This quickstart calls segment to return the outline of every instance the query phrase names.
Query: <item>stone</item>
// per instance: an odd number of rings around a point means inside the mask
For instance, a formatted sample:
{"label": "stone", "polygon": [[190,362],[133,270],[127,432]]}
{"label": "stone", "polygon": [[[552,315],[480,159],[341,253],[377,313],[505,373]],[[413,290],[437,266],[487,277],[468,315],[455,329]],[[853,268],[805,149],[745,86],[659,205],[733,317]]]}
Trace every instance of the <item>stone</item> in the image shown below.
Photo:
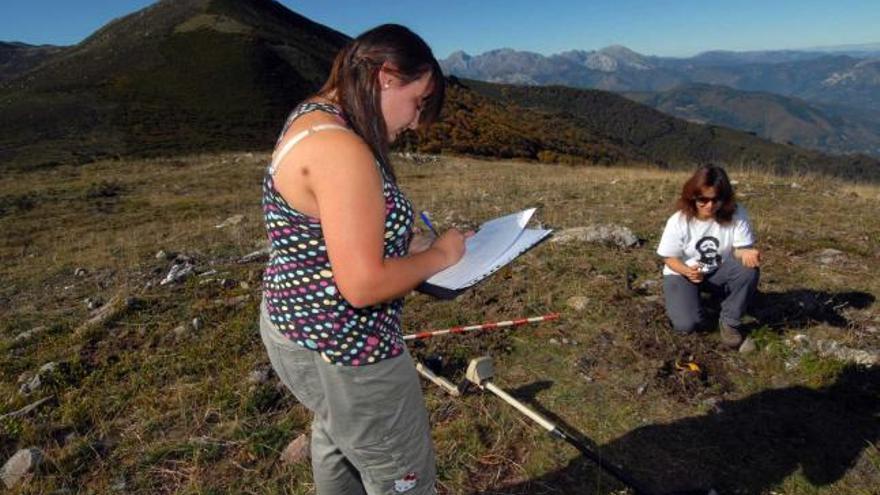
{"label": "stone", "polygon": [[271,252],[271,246],[266,246],[258,250],[250,253],[246,255],[239,259],[239,263],[248,263],[268,260]]}
{"label": "stone", "polygon": [[2,415],[0,415],[0,420],[9,417],[13,418],[25,416],[38,408],[42,405],[54,399],[54,397],[46,397],[30,404],[16,411]]}
{"label": "stone", "polygon": [[31,339],[37,336],[46,331],[47,327],[43,326],[38,326],[17,335],[13,340],[14,343],[20,343]]}
{"label": "stone", "polygon": [[567,306],[577,311],[581,311],[585,309],[589,300],[586,296],[571,296],[566,302]]}
{"label": "stone", "polygon": [[305,432],[289,443],[280,456],[281,462],[290,465],[304,463],[310,458],[310,435]]}
{"label": "stone", "polygon": [[0,477],[8,489],[12,489],[25,479],[31,473],[37,468],[42,461],[43,455],[39,449],[32,447],[25,449],[19,450],[6,462],[0,471]]}
{"label": "stone", "polygon": [[551,238],[551,242],[558,243],[568,243],[577,241],[613,245],[622,248],[634,247],[639,245],[639,239],[629,228],[622,226],[611,224],[605,225],[594,225],[564,229]]}
{"label": "stone", "polygon": [[845,259],[845,253],[835,249],[829,248],[823,250],[817,254],[817,262],[823,265],[828,265],[838,263]]}
{"label": "stone", "polygon": [[215,226],[215,228],[220,229],[240,224],[244,219],[244,215],[239,214],[228,217],[226,220]]}
{"label": "stone", "polygon": [[651,291],[659,288],[662,285],[660,280],[649,279],[642,282],[639,286],[640,289],[647,291]]}
{"label": "stone", "polygon": [[93,311],[103,306],[103,300],[99,297],[90,297],[83,300],[89,310]]}
{"label": "stone", "polygon": [[559,340],[558,342],[555,338],[551,338],[550,340],[549,338],[549,343],[555,345],[559,345]]}
{"label": "stone", "polygon": [[202,329],[204,325],[202,320],[200,318],[196,317],[197,318],[193,318],[191,324],[194,330],[198,331]]}
{"label": "stone", "polygon": [[164,279],[160,283],[160,285],[167,285],[167,284],[180,282],[184,280],[194,273],[195,266],[188,261],[187,261],[173,265]]}
{"label": "stone", "polygon": [[173,329],[173,333],[174,333],[176,337],[182,337],[186,335],[187,333],[187,329],[185,325],[179,325]]}
{"label": "stone", "polygon": [[172,260],[176,257],[175,253],[164,251],[166,250],[161,250],[156,253],[155,257],[157,260],[168,261]]}
{"label": "stone", "polygon": [[815,347],[818,353],[825,357],[831,357],[843,361],[868,366],[872,366],[880,364],[880,353],[844,346],[833,340],[818,340]]}
{"label": "stone", "polygon": [[78,277],[82,277],[86,275],[87,275],[88,271],[85,268],[79,267],[74,270],[74,276]]}
{"label": "stone", "polygon": [[245,290],[249,290],[250,289],[250,285],[249,283],[245,281],[241,281],[239,284],[240,288]]}
{"label": "stone", "polygon": [[270,375],[270,369],[266,368],[260,368],[250,372],[247,380],[249,384],[262,384],[266,383],[269,379]]}
{"label": "stone", "polygon": [[751,338],[746,338],[741,345],[739,349],[739,353],[744,354],[749,354],[755,351],[757,348],[755,341]]}
{"label": "stone", "polygon": [[136,300],[122,297],[120,294],[112,298],[109,302],[103,305],[93,313],[92,317],[81,325],[76,331],[76,335],[80,335],[86,330],[92,327],[102,325],[110,321],[129,309],[129,304],[137,304]]}

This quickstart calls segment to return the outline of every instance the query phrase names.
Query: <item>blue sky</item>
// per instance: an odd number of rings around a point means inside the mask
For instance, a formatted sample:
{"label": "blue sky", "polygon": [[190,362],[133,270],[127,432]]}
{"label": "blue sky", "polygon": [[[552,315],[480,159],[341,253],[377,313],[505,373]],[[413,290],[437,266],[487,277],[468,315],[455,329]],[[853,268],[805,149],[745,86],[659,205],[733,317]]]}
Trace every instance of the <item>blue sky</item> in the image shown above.
{"label": "blue sky", "polygon": [[[614,0],[446,1],[442,2],[389,0],[282,0],[283,4],[303,15],[352,36],[372,26],[386,22],[406,24],[424,37],[440,58],[460,48],[474,55],[491,49],[506,47],[549,54],[572,49],[596,49],[613,44],[622,44],[643,54],[686,57],[710,49],[746,50],[790,48],[880,42],[880,0],[754,0],[725,2],[710,0],[660,0],[652,1]],[[43,44],[74,44],[110,20],[152,4],[150,0],[0,0],[0,40]]]}

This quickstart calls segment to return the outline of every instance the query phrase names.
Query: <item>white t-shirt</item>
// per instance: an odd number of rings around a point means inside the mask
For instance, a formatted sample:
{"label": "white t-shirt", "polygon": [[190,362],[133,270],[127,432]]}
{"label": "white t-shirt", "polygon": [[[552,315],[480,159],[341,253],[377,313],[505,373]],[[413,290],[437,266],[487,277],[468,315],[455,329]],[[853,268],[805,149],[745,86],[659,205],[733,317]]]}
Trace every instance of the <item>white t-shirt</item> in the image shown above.
{"label": "white t-shirt", "polygon": [[[722,225],[714,220],[701,220],[694,218],[689,219],[679,210],[668,219],[657,249],[657,254],[663,257],[677,257],[689,266],[700,266],[703,273],[711,273],[732,256],[733,249],[751,246],[755,243],[755,238],[744,207],[738,205],[730,223]],[[664,265],[663,275],[680,275]]]}

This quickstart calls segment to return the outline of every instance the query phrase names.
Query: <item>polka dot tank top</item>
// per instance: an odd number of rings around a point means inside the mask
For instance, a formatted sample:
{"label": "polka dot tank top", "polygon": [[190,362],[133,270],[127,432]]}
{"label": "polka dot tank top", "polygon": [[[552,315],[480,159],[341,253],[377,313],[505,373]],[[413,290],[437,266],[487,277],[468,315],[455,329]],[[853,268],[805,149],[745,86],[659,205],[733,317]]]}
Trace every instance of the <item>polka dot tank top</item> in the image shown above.
{"label": "polka dot tank top", "polygon": [[[365,308],[354,308],[339,292],[328,257],[320,220],[306,215],[291,207],[275,188],[273,178],[275,171],[270,165],[264,178],[262,192],[262,206],[271,248],[270,260],[264,274],[263,291],[270,319],[284,336],[306,348],[321,353],[325,360],[337,365],[362,366],[400,355],[404,349],[400,322],[403,300],[399,299]],[[385,212],[384,257],[400,257],[406,255],[412,235],[413,206],[376,162],[382,176]],[[296,118],[313,111],[324,111],[335,115],[344,121],[341,111],[332,105],[305,102],[293,110],[285,124],[278,143]]]}

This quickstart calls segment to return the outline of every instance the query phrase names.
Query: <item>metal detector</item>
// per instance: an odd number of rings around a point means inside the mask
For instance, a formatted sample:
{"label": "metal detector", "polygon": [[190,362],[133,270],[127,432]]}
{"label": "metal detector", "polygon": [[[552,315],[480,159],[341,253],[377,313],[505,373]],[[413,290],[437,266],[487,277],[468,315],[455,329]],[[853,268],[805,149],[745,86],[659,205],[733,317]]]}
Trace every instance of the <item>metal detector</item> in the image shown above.
{"label": "metal detector", "polygon": [[[565,441],[574,447],[582,454],[629,488],[633,489],[636,495],[655,495],[655,492],[648,490],[638,481],[634,479],[620,468],[604,459],[585,444],[537,412],[533,410],[490,381],[494,375],[494,369],[491,357],[485,356],[470,360],[466,373],[466,381],[474,384],[481,389],[490,391],[531,419],[549,432],[553,436]],[[417,369],[422,375],[454,396],[460,396],[462,387],[453,384],[444,378],[437,376],[421,363],[417,363]],[[714,490],[700,490],[698,491],[676,492],[677,495],[718,495]]]}

